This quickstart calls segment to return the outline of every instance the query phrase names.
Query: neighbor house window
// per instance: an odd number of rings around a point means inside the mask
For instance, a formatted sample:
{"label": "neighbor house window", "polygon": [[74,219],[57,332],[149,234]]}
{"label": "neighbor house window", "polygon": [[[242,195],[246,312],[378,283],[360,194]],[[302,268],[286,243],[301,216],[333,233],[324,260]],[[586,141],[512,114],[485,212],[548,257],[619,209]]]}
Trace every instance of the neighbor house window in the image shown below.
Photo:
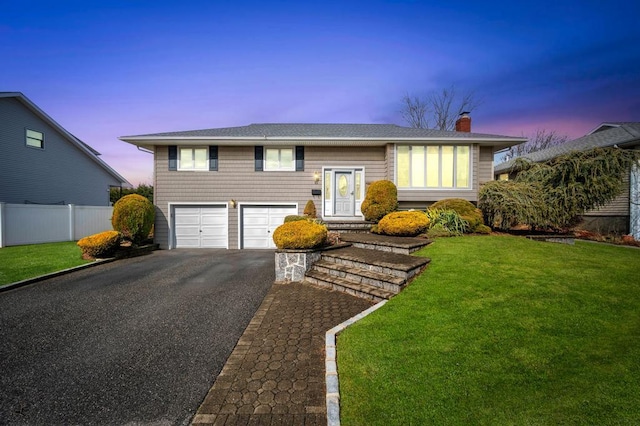
{"label": "neighbor house window", "polygon": [[399,188],[471,188],[470,165],[470,147],[466,145],[455,146],[451,145],[431,145],[427,146],[421,145],[399,145],[397,149],[397,166],[396,181]]}
{"label": "neighbor house window", "polygon": [[295,171],[295,163],[294,148],[265,148],[265,171]]}
{"label": "neighbor house window", "polygon": [[509,174],[507,173],[502,173],[500,174],[499,175],[498,180],[505,181],[509,180]]}
{"label": "neighbor house window", "polygon": [[209,156],[207,147],[199,148],[186,148],[180,147],[178,151],[178,170],[209,170],[208,158]]}
{"label": "neighbor house window", "polygon": [[26,145],[31,147],[43,149],[44,147],[44,133],[28,129],[26,129]]}

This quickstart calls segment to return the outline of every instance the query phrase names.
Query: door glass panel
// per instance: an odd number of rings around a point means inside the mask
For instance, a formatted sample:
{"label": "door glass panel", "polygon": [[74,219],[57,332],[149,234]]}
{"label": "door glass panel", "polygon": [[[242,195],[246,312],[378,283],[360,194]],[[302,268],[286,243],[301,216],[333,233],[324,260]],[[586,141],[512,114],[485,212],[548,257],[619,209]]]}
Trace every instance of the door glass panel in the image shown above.
{"label": "door glass panel", "polygon": [[331,198],[331,173],[330,171],[326,171],[324,177],[324,195],[326,200],[330,200]]}
{"label": "door glass panel", "polygon": [[348,180],[346,176],[345,175],[341,175],[338,182],[338,188],[340,196],[344,197],[347,195],[348,189]]}
{"label": "door glass panel", "polygon": [[355,175],[355,196],[356,200],[360,200],[362,198],[361,195],[361,186],[362,172],[356,170]]}

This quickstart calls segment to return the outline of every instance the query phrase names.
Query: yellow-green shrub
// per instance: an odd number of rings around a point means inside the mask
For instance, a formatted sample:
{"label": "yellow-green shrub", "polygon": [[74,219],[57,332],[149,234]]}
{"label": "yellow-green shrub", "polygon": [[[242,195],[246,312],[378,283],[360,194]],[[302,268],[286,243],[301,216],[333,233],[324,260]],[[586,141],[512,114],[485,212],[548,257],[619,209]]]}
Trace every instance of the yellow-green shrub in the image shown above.
{"label": "yellow-green shrub", "polygon": [[462,219],[466,220],[469,224],[468,232],[480,232],[476,229],[484,224],[482,211],[475,206],[470,202],[466,200],[458,198],[451,198],[438,201],[429,207],[429,209],[453,210],[457,212]]}
{"label": "yellow-green shrub", "polygon": [[425,232],[429,224],[429,220],[424,212],[418,211],[404,211],[400,212],[395,212],[388,214],[381,219],[377,226],[377,232],[381,234],[393,236],[415,236]]}
{"label": "yellow-green shrub", "polygon": [[286,215],[284,219],[284,223],[292,222],[297,221],[307,221],[310,219],[306,216],[294,215]]}
{"label": "yellow-green shrub", "polygon": [[85,259],[104,258],[112,256],[118,247],[119,247],[122,237],[120,233],[116,231],[106,231],[104,232],[85,237],[79,240],[76,244],[82,249],[82,257]]}
{"label": "yellow-green shrub", "polygon": [[325,243],[327,236],[327,230],[326,226],[307,220],[302,220],[285,223],[277,228],[273,234],[273,239],[276,245],[280,249],[309,249],[317,247]]}
{"label": "yellow-green shrub", "polygon": [[125,238],[137,243],[142,242],[147,239],[154,223],[155,213],[155,209],[152,203],[146,198],[137,194],[130,194],[119,199],[114,206],[112,220],[112,225],[115,230],[120,232]]}
{"label": "yellow-green shrub", "polygon": [[310,218],[316,218],[317,214],[317,212],[315,204],[313,200],[308,200],[308,201],[305,206],[304,211],[304,215]]}
{"label": "yellow-green shrub", "polygon": [[364,216],[367,221],[377,222],[386,215],[396,210],[398,205],[397,198],[397,188],[393,182],[386,180],[380,180],[372,183],[367,190],[365,198],[362,203],[361,210]]}
{"label": "yellow-green shrub", "polygon": [[484,225],[482,225],[477,226],[474,232],[480,234],[491,234],[492,230],[489,226],[482,224]]}

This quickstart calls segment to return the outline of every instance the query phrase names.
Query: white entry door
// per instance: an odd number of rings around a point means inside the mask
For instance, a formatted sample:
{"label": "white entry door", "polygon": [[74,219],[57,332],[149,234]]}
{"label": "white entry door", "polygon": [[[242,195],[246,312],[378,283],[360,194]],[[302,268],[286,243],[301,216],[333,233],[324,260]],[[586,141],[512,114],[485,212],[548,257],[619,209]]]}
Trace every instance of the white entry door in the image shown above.
{"label": "white entry door", "polygon": [[218,206],[176,206],[174,209],[174,232],[175,248],[228,248],[228,211],[225,205]]}
{"label": "white entry door", "polygon": [[335,174],[334,197],[334,216],[354,216],[355,205],[355,201],[353,183],[353,171],[336,171]]}
{"label": "white entry door", "polygon": [[241,248],[248,249],[263,249],[276,248],[272,238],[274,232],[276,228],[284,223],[284,218],[289,215],[294,215],[298,214],[298,209],[296,205],[274,205],[254,206],[248,205],[241,207],[241,212],[242,242]]}

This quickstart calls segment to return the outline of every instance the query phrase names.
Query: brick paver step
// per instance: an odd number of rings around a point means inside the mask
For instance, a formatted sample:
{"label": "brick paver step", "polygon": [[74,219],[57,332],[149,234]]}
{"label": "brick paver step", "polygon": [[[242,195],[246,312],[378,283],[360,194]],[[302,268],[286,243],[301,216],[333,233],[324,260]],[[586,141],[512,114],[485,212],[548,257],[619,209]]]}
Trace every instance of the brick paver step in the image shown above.
{"label": "brick paver step", "polygon": [[355,282],[345,278],[338,277],[314,270],[312,270],[306,273],[306,282],[339,291],[376,302],[391,298],[396,293],[377,287],[365,284]]}
{"label": "brick paver step", "polygon": [[330,275],[348,279],[355,282],[379,287],[398,294],[406,284],[406,279],[399,277],[381,273],[366,269],[323,260],[320,260],[313,265],[313,269]]}

